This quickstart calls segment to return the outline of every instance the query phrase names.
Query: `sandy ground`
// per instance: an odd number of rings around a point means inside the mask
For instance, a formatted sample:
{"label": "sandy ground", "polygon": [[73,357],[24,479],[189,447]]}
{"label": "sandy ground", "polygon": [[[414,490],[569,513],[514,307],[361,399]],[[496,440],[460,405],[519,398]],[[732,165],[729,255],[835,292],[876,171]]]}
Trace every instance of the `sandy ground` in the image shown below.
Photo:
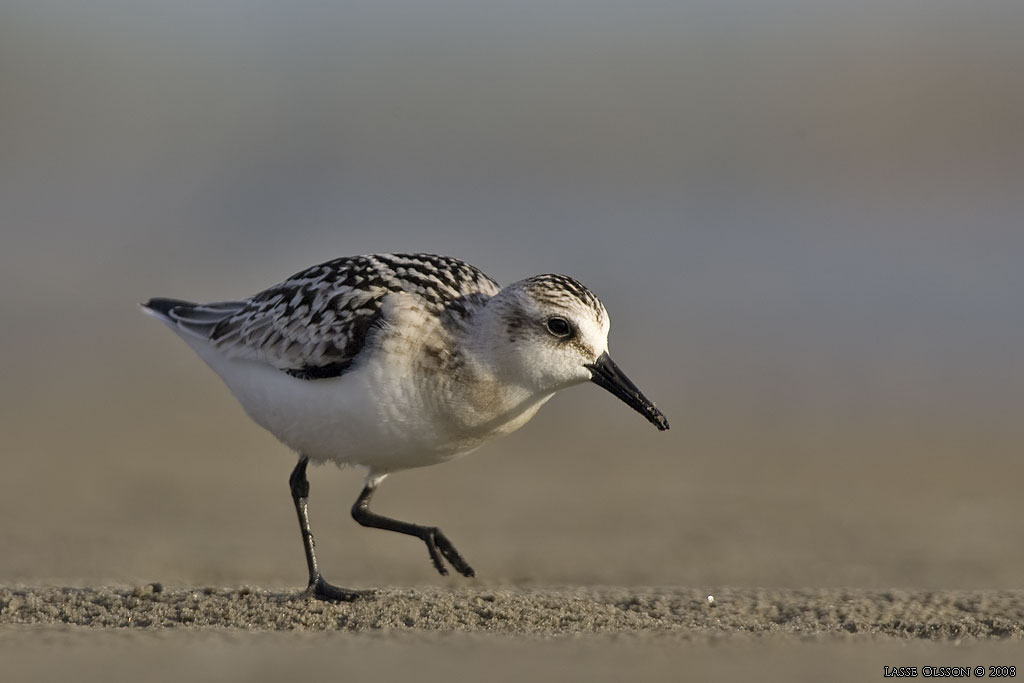
{"label": "sandy ground", "polygon": [[731,634],[779,634],[797,637],[830,635],[865,634],[899,639],[1024,638],[1024,591],[966,591],[920,592],[844,590],[777,590],[721,589],[712,594],[686,589],[606,589],[493,590],[385,589],[351,603],[331,603],[308,599],[298,592],[266,592],[251,588],[165,591],[161,585],[132,588],[28,588],[0,589],[0,625],[62,625],[125,629],[198,627],[282,631],[332,631],[365,632],[400,630],[503,634],[513,636],[558,636],[588,634],[669,633],[703,641]]}
{"label": "sandy ground", "polygon": [[0,588],[0,624],[37,624],[150,629],[190,627],[212,627],[256,630],[369,632],[391,630],[481,633],[539,637],[590,634],[670,634],[687,639],[708,640],[735,634],[838,637],[856,633],[902,639],[1024,638],[1024,591],[971,591],[917,592],[849,590],[777,590],[721,589],[709,594],[689,589],[576,588],[522,590],[496,589],[441,590],[385,589],[351,603],[331,603],[308,599],[298,592],[268,592],[250,588],[231,589],[167,590],[153,584],[130,589],[100,588]]}
{"label": "sandy ground", "polygon": [[975,666],[1024,665],[1024,591],[903,592],[899,591],[718,589],[712,602],[701,590],[661,589],[383,589],[375,597],[349,604],[329,604],[306,599],[297,592],[267,592],[251,588],[175,590],[149,585],[132,588],[53,588],[21,587],[0,589],[0,657],[18,680],[108,680],[113,671],[122,679],[177,680],[213,675],[222,680],[270,681],[343,676],[382,680],[518,680],[540,677],[571,681],[678,679],[881,680],[885,666],[969,666],[976,678]]}

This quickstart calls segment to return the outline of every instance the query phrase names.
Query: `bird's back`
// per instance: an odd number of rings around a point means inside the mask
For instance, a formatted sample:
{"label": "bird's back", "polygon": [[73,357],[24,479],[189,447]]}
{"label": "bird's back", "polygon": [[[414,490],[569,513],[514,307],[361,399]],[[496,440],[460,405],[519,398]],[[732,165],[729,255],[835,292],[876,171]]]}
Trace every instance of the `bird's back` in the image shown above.
{"label": "bird's back", "polygon": [[363,349],[373,328],[381,324],[385,296],[398,292],[417,300],[427,314],[457,318],[465,316],[474,304],[499,292],[500,286],[476,267],[454,258],[428,254],[385,254],[338,258],[306,269],[278,284],[242,301],[197,304],[173,299],[152,299],[143,306],[187,337],[208,342],[227,357],[261,361],[295,377],[314,380],[339,376],[349,369]]}

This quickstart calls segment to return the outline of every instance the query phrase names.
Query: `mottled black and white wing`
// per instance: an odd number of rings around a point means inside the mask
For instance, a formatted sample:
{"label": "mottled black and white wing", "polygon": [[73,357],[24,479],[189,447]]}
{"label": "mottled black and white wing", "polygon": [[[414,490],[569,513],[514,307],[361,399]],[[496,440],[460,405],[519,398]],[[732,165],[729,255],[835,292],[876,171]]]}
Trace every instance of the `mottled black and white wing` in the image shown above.
{"label": "mottled black and white wing", "polygon": [[319,379],[340,376],[353,364],[365,346],[373,329],[381,323],[383,302],[388,295],[401,292],[418,298],[426,310],[438,314],[465,314],[467,300],[496,295],[500,286],[476,268],[454,258],[424,254],[388,254],[342,258],[308,268],[244,301],[201,305],[166,299],[155,299],[145,305],[189,334],[207,340],[227,356],[261,361],[301,379]]}

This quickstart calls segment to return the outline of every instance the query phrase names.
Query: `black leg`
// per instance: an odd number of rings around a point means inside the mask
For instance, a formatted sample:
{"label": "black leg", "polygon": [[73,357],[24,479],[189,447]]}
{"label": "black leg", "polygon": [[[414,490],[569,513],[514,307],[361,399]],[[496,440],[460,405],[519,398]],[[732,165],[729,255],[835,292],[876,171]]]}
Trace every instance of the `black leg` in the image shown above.
{"label": "black leg", "polygon": [[467,577],[475,577],[475,572],[438,527],[428,527],[396,520],[379,515],[369,510],[369,504],[378,484],[374,482],[366,485],[352,509],[352,517],[363,526],[388,530],[417,537],[424,541],[427,546],[432,562],[441,575],[447,575],[448,571],[442,559],[446,559],[458,572]]}
{"label": "black leg", "polygon": [[308,457],[301,456],[289,479],[291,493],[299,520],[309,573],[309,582],[307,588],[307,594],[320,599],[335,601],[351,601],[371,594],[373,592],[348,590],[331,585],[324,580],[319,570],[315,553],[315,544],[310,526],[308,511],[309,482],[306,476]]}

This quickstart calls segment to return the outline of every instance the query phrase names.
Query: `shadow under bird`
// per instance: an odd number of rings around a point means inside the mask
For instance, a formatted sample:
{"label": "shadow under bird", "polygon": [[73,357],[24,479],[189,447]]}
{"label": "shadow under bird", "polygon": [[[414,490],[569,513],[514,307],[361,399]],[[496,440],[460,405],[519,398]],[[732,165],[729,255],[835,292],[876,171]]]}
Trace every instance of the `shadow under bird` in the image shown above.
{"label": "shadow under bird", "polygon": [[308,594],[326,600],[352,600],[367,593],[329,585],[319,570],[309,519],[307,466],[310,460],[367,467],[366,483],[352,509],[352,517],[362,525],[414,536],[425,542],[434,566],[444,576],[447,563],[466,577],[475,572],[439,528],[395,520],[370,511],[371,498],[384,478],[395,471],[437,464],[465,454],[522,426],[559,390],[590,380],[609,391],[661,430],[669,429],[668,421],[614,363],[608,353],[609,316],[601,301],[577,280],[564,275],[542,274],[502,287],[478,269],[455,258],[425,254],[382,254],[339,258],[309,268],[245,300],[201,304],[158,297],[143,304],[143,310],[164,322],[189,344],[223,380],[251,418],[299,455],[289,482],[302,533],[309,574]]}

